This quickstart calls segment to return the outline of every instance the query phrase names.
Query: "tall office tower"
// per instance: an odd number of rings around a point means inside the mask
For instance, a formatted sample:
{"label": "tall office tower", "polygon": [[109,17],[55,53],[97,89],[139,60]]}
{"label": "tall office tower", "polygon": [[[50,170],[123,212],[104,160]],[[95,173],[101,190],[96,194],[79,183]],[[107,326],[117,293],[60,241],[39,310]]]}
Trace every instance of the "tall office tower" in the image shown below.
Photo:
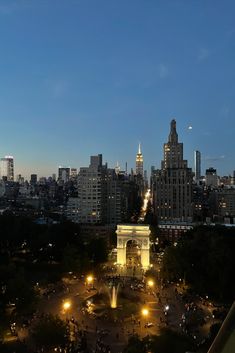
{"label": "tall office tower", "polygon": [[70,178],[72,181],[76,181],[78,176],[77,169],[78,168],[71,168],[70,177]]}
{"label": "tall office tower", "polygon": [[210,169],[206,169],[205,182],[207,187],[208,186],[217,187],[218,185],[218,178],[216,169],[212,168],[208,168]]}
{"label": "tall office tower", "polygon": [[20,185],[24,184],[24,176],[23,178],[21,174],[18,174],[16,178],[16,180]]}
{"label": "tall office tower", "polygon": [[78,204],[77,213],[77,217],[78,223],[102,223],[105,218],[105,185],[104,187],[105,181],[106,167],[102,165],[102,155],[100,154],[96,156],[91,156],[90,161],[90,167],[81,167],[78,176],[78,184],[77,189],[78,193],[77,206]]}
{"label": "tall office tower", "polygon": [[195,179],[196,183],[200,183],[199,182],[201,175],[201,155],[200,151],[194,151],[194,165]]}
{"label": "tall office tower", "polygon": [[122,180],[123,176],[122,174],[117,173],[116,168],[114,169],[107,169],[106,188],[106,207],[105,211],[106,217],[106,223],[115,225],[116,224],[121,223],[123,219],[122,215],[125,213],[126,209],[126,199],[124,199],[123,187],[124,181]]}
{"label": "tall office tower", "polygon": [[144,176],[143,165],[143,156],[141,150],[141,146],[139,142],[138,154],[137,152],[136,159],[136,175],[141,175],[142,177]]}
{"label": "tall office tower", "polygon": [[154,210],[159,220],[182,221],[191,221],[192,213],[192,182],[193,174],[191,168],[188,168],[186,160],[183,160],[183,143],[178,143],[178,135],[176,129],[176,120],[171,120],[170,131],[168,142],[164,144],[164,159],[161,164],[161,169],[154,171],[152,175],[153,183],[153,196]]}
{"label": "tall office tower", "polygon": [[12,156],[5,156],[5,158],[1,158],[0,163],[0,173],[1,179],[5,179],[8,181],[14,181],[14,160]]}
{"label": "tall office tower", "polygon": [[150,181],[150,187],[152,195],[153,197],[153,188],[155,177],[155,173],[156,171],[155,166],[151,166],[151,170]]}
{"label": "tall office tower", "polygon": [[235,188],[230,186],[226,186],[214,192],[214,193],[216,201],[217,211],[219,216],[226,217],[233,217],[235,222]]}
{"label": "tall office tower", "polygon": [[99,158],[94,158],[98,156],[93,156],[89,167],[81,167],[78,176],[77,193],[78,197],[69,197],[67,204],[66,214],[68,218],[74,222],[79,223],[97,224],[101,223],[114,225],[124,221],[127,222],[136,211],[138,200],[138,186],[135,180],[131,180],[131,177],[127,177],[124,172],[117,173],[115,169],[108,168],[107,165],[102,165],[102,156],[99,154]]}
{"label": "tall office tower", "polygon": [[36,185],[37,183],[37,174],[31,174],[30,180],[30,184],[32,185]]}
{"label": "tall office tower", "polygon": [[90,159],[90,165],[94,167],[96,166],[97,167],[101,167],[102,165],[102,154],[97,154],[99,155],[91,156]]}
{"label": "tall office tower", "polygon": [[58,171],[58,181],[61,182],[65,183],[69,181],[70,175],[70,168],[68,167],[63,167],[59,166]]}

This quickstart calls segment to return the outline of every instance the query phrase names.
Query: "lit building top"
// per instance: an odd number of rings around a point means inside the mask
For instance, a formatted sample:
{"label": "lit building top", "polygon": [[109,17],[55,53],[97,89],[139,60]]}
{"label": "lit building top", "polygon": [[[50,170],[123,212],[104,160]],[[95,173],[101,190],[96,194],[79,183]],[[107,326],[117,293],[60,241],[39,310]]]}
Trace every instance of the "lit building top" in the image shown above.
{"label": "lit building top", "polygon": [[144,175],[143,166],[143,156],[141,150],[141,145],[139,142],[138,152],[136,156],[136,175],[140,175],[142,176]]}
{"label": "lit building top", "polygon": [[162,169],[171,168],[187,168],[187,161],[183,160],[183,143],[179,143],[178,140],[178,135],[176,129],[176,122],[174,118],[171,122],[170,127],[170,133],[168,138],[168,142],[164,144],[164,160],[162,163]]}

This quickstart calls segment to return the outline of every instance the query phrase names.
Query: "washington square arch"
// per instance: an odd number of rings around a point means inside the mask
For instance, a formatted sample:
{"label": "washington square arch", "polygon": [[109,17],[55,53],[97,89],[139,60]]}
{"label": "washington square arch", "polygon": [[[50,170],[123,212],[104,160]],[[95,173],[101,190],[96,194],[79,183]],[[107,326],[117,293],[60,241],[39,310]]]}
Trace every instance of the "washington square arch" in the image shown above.
{"label": "washington square arch", "polygon": [[116,230],[117,238],[117,264],[123,266],[141,266],[142,270],[147,270],[150,265],[150,257],[149,253],[150,243],[149,239],[150,233],[149,225],[139,224],[122,224],[117,226],[117,232]]}

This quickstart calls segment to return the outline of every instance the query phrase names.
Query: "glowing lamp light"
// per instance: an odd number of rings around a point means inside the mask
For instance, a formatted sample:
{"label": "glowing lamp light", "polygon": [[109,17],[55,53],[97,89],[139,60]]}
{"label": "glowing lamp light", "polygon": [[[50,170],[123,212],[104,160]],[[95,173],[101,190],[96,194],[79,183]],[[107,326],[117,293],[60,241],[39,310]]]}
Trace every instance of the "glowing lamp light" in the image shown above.
{"label": "glowing lamp light", "polygon": [[94,276],[91,275],[87,276],[87,280],[88,284],[92,283],[93,279],[93,277]]}
{"label": "glowing lamp light", "polygon": [[71,306],[71,302],[69,301],[65,301],[63,304],[63,309],[65,310],[69,310]]}
{"label": "glowing lamp light", "polygon": [[142,315],[145,317],[147,317],[149,313],[149,310],[147,308],[143,308],[142,311]]}

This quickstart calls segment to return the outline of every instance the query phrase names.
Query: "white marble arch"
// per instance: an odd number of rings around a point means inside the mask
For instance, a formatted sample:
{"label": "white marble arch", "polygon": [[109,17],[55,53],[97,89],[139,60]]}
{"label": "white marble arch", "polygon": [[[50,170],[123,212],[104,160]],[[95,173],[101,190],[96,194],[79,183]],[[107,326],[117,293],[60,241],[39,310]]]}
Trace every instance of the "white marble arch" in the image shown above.
{"label": "white marble arch", "polygon": [[150,244],[149,237],[151,232],[148,225],[140,224],[121,224],[117,226],[117,231],[116,229],[117,239],[117,265],[126,265],[126,248],[128,240],[133,240],[137,242],[140,248],[141,255],[141,265],[144,270],[148,269],[150,264],[148,259],[150,258],[149,253]]}

